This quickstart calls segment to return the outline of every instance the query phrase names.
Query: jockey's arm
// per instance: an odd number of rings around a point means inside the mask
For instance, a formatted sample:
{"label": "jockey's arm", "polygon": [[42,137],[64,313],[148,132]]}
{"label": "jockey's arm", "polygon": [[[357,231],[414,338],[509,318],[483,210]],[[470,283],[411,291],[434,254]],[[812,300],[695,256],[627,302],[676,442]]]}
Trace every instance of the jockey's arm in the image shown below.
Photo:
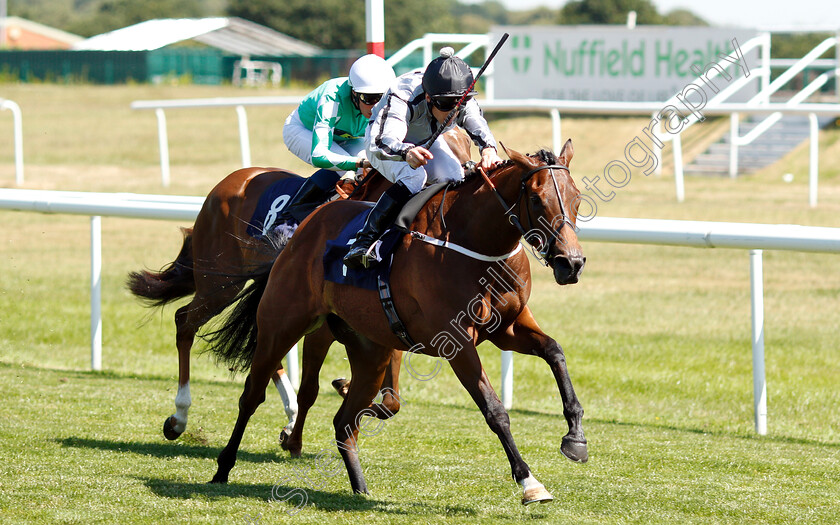
{"label": "jockey's arm", "polygon": [[374,154],[381,158],[391,160],[408,160],[408,152],[417,146],[404,142],[408,132],[408,115],[409,111],[407,103],[395,95],[391,94],[388,99],[388,104],[382,110],[371,125],[371,142],[369,154]]}
{"label": "jockey's arm", "polygon": [[331,150],[334,138],[333,133],[338,113],[338,101],[331,97],[324,97],[319,103],[313,127],[311,156],[313,165],[319,168],[330,169],[353,170],[357,168],[359,161],[356,157],[337,154]]}

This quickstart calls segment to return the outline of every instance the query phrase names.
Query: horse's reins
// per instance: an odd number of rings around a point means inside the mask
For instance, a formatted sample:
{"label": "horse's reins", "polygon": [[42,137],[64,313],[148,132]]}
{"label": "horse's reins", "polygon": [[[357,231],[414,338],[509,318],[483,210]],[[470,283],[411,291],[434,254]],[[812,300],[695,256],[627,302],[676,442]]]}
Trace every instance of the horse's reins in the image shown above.
{"label": "horse's reins", "polygon": [[[568,166],[556,164],[539,166],[531,170],[522,177],[520,184],[520,192],[514,204],[509,205],[500,194],[492,181],[480,166],[477,169],[500,203],[509,222],[516,227],[522,236],[535,249],[534,254],[544,265],[549,266],[549,259],[554,258],[549,255],[550,243],[545,247],[536,244],[533,240],[528,238],[527,233],[521,223],[519,216],[512,211],[514,207],[521,203],[526,191],[526,184],[534,174],[547,168],[557,193],[562,216],[563,224],[569,224],[573,226],[569,219],[561,193],[552,169],[556,168],[568,170]],[[535,221],[531,218],[531,205],[526,205],[529,222],[532,227]],[[551,233],[559,237],[559,231],[551,229]]]}
{"label": "horse's reins", "polygon": [[375,175],[378,171],[371,167],[368,172],[361,180],[357,182],[355,188],[347,195],[346,200],[351,199],[356,193],[358,191]]}

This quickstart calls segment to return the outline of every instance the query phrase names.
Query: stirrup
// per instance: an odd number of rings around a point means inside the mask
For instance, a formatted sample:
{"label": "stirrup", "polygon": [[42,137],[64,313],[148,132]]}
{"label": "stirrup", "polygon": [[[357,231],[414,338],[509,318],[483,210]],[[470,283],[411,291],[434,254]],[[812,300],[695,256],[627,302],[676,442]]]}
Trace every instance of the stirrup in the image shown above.
{"label": "stirrup", "polygon": [[352,269],[361,269],[359,268],[369,269],[381,261],[378,251],[378,246],[382,242],[376,239],[366,250],[364,247],[352,248],[344,258],[343,261],[344,265]]}
{"label": "stirrup", "polygon": [[380,257],[378,248],[381,243],[381,240],[376,240],[371,244],[365,252],[362,257],[362,264],[365,269],[369,269],[374,266],[378,264],[382,261],[381,257]]}

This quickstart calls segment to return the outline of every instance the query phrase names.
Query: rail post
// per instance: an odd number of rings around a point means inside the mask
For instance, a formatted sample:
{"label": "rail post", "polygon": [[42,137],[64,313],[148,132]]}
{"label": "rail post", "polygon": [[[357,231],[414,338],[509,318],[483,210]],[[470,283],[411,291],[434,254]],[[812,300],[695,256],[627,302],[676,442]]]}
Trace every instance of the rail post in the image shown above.
{"label": "rail post", "polygon": [[752,315],[752,352],[754,397],[755,430],[760,435],[767,435],[767,393],[765,377],[764,338],[763,272],[762,249],[750,250],[751,305]]}

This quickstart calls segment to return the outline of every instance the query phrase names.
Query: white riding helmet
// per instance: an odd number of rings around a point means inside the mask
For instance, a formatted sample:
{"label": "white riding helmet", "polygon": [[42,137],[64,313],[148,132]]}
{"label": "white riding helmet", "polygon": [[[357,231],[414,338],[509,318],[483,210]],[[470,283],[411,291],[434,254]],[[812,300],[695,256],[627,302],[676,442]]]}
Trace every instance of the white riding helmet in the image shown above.
{"label": "white riding helmet", "polygon": [[349,78],[352,89],[357,93],[368,94],[381,94],[386,92],[391,84],[397,78],[391,66],[382,58],[374,54],[368,54],[360,58],[354,62],[350,69]]}

